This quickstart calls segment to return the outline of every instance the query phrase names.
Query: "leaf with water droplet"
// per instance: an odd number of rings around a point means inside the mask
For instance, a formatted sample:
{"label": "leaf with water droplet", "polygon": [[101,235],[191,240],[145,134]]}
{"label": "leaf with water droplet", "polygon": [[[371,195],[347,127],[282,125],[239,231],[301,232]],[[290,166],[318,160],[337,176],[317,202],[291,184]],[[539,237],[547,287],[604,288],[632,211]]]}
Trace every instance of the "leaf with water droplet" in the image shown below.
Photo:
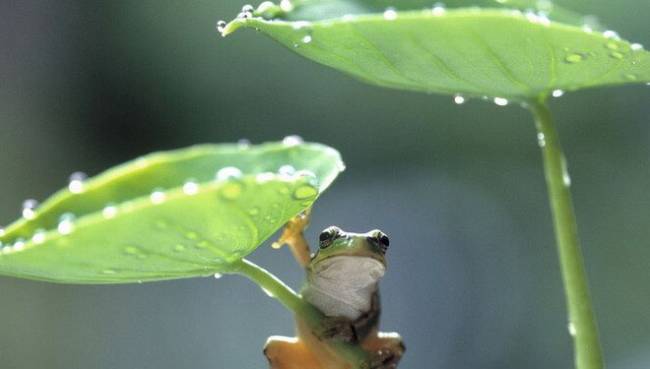
{"label": "leaf with water droplet", "polygon": [[[401,2],[374,0],[315,0],[307,2],[298,2],[292,11],[256,15],[250,19],[236,19],[226,26],[223,34],[227,35],[242,27],[258,29],[305,57],[349,74],[361,80],[384,87],[468,97],[487,96],[519,101],[551,95],[554,90],[568,91],[591,87],[650,82],[650,54],[638,45],[619,40],[613,31],[598,32],[599,27],[594,25],[582,26],[582,17],[544,1],[506,0],[450,1],[444,11],[432,10],[431,1],[407,0]],[[300,40],[307,35],[311,42],[301,45]]]}
{"label": "leaf with water droplet", "polygon": [[236,144],[204,145],[173,151],[151,154],[109,170],[93,178],[83,178],[83,191],[71,191],[66,187],[41,204],[31,201],[25,206],[30,210],[29,217],[22,217],[0,233],[0,275],[67,283],[126,283],[202,276],[228,272],[229,264],[249,254],[292,217],[309,207],[336,177],[343,167],[339,154],[331,148],[318,144],[305,143],[293,135],[284,142],[246,146]]}

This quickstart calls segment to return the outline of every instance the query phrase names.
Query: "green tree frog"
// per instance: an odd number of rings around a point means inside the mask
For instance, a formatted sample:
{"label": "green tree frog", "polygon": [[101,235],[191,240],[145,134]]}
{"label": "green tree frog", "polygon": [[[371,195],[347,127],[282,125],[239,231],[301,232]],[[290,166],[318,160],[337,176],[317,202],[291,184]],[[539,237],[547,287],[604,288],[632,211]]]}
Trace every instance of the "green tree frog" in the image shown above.
{"label": "green tree frog", "polygon": [[288,223],[280,239],[273,245],[277,248],[287,243],[298,263],[306,270],[306,282],[301,292],[303,298],[321,311],[327,318],[324,325],[315,332],[296,316],[297,337],[272,336],[267,341],[264,351],[272,369],[350,369],[350,365],[327,345],[327,341],[338,340],[359,345],[370,355],[370,369],[395,369],[405,350],[400,334],[379,332],[378,328],[380,313],[378,282],[386,271],[385,255],[389,245],[389,237],[378,229],[365,233],[350,233],[333,226],[326,229],[319,235],[319,249],[312,256],[303,232],[309,221],[309,216],[305,212]]}

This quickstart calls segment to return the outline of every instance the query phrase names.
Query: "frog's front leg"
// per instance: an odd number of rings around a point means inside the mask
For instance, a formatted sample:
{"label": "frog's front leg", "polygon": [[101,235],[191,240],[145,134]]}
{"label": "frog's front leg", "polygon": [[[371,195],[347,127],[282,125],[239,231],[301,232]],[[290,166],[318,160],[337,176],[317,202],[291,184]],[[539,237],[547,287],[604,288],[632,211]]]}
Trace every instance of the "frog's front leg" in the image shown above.
{"label": "frog's front leg", "polygon": [[273,243],[273,247],[277,249],[281,248],[284,244],[288,245],[297,262],[304,268],[306,268],[311,259],[309,246],[304,236],[304,231],[308,225],[310,220],[310,210],[308,209],[293,218],[286,224],[282,234],[278,240]]}
{"label": "frog's front leg", "polygon": [[264,354],[267,358],[270,365],[270,369],[320,369],[321,367],[313,354],[309,351],[304,343],[297,338],[284,337],[280,336],[270,336],[264,348]]}
{"label": "frog's front leg", "polygon": [[364,341],[362,345],[365,351],[371,355],[370,369],[396,369],[400,360],[404,354],[405,348],[401,336],[397,333],[391,333],[379,332],[370,336]]}

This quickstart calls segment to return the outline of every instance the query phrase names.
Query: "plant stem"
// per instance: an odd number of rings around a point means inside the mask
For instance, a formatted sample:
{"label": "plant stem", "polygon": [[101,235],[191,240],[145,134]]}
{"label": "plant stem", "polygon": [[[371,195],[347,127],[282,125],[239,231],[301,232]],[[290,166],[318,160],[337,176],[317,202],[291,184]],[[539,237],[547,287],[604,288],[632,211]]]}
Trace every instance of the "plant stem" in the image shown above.
{"label": "plant stem", "polygon": [[580,247],[574,210],[570,190],[570,180],[565,159],[553,118],[544,97],[530,104],[531,111],[534,116],[538,133],[539,144],[542,150],[546,181],[548,189],[561,268],[569,315],[569,331],[574,340],[575,360],[577,369],[600,369],[604,367],[597,326],[589,295],[589,290]]}
{"label": "plant stem", "polygon": [[[326,317],[322,312],[306,301],[299,295],[277,277],[265,269],[246,259],[242,259],[232,264],[232,269],[228,272],[242,275],[259,285],[267,294],[276,299],[298,317],[304,321],[313,329],[321,327]],[[366,367],[368,360],[368,354],[357,345],[340,342],[328,343],[339,355],[353,364],[353,369],[361,369]]]}

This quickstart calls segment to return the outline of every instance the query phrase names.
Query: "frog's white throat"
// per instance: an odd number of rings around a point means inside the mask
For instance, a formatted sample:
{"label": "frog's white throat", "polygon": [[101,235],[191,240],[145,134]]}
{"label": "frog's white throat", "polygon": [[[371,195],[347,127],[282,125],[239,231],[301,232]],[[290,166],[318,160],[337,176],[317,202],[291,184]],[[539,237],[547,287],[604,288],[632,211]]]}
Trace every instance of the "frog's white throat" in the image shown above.
{"label": "frog's white throat", "polygon": [[326,316],[340,316],[354,320],[364,313],[370,311],[372,296],[377,290],[377,283],[386,271],[383,263],[370,257],[354,256],[335,256],[324,260],[313,266],[308,276],[309,282],[303,293],[304,298],[323,312]]}

